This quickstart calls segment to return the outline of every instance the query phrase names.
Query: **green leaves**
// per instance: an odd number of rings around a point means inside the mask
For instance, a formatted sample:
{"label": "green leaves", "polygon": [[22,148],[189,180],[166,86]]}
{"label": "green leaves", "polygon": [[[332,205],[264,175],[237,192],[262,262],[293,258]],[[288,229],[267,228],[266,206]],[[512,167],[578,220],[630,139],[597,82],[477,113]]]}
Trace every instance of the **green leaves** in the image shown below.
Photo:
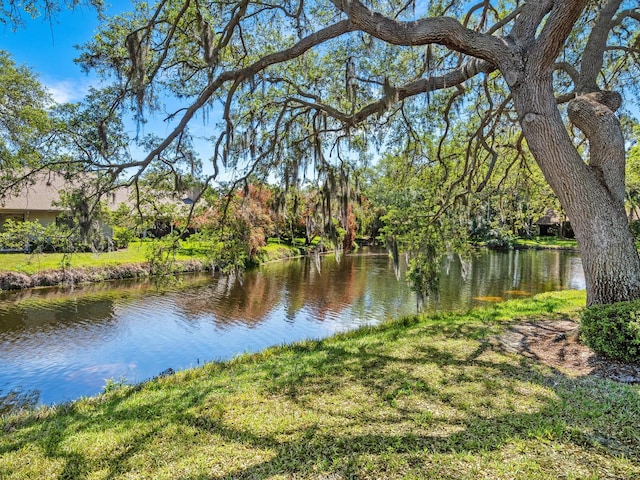
{"label": "green leaves", "polygon": [[43,17],[50,21],[65,8],[73,9],[81,5],[87,5],[93,7],[99,14],[103,11],[104,4],[103,0],[64,0],[60,1],[40,0],[7,0],[0,3],[0,24],[7,25],[14,29],[17,29],[24,26],[24,14],[31,18]]}
{"label": "green leaves", "polygon": [[41,159],[40,148],[53,128],[53,123],[47,110],[51,103],[51,99],[34,74],[26,66],[17,66],[8,53],[0,49],[0,169],[3,171],[36,165]]}
{"label": "green leaves", "polygon": [[627,362],[640,362],[640,301],[622,302],[607,305],[594,305],[587,308],[581,314],[580,332],[583,340],[594,350],[610,358],[621,360]]}

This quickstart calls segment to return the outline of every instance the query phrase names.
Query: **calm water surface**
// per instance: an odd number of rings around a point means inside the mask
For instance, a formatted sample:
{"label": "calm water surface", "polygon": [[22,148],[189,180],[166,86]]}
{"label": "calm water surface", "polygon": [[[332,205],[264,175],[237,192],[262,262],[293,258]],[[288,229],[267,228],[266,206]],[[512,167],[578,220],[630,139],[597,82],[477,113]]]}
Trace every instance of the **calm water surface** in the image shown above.
{"label": "calm water surface", "polygon": [[[402,278],[398,281],[391,261],[386,254],[344,256],[339,263],[332,255],[322,258],[318,266],[311,257],[270,264],[244,274],[242,279],[201,276],[183,278],[181,285],[163,289],[146,282],[123,282],[94,285],[71,290],[45,289],[0,294],[0,400],[11,392],[31,393],[38,396],[40,403],[56,403],[99,393],[109,379],[138,382],[149,378],[168,368],[183,369],[213,360],[228,359],[239,354],[307,338],[317,338],[415,311],[416,299]],[[465,264],[456,257],[444,262],[439,298],[426,305],[426,310],[445,310],[458,309],[501,299],[515,298],[558,289],[584,289],[584,280],[581,263],[577,253],[557,251],[515,251],[507,253],[482,252]]]}

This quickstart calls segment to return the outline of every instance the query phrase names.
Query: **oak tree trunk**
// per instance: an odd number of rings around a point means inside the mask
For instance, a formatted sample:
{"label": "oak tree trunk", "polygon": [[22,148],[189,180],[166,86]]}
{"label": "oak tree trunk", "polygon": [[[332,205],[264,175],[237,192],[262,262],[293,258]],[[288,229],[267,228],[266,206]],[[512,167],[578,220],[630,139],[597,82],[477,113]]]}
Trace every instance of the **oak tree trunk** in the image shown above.
{"label": "oak tree trunk", "polygon": [[511,88],[522,128],[530,149],[552,189],[558,197],[574,229],[580,250],[586,281],[587,305],[612,303],[640,298],[640,260],[629,226],[624,205],[625,182],[624,177],[625,155],[624,142],[620,125],[614,113],[619,106],[620,97],[613,93],[597,92],[577,96],[569,106],[570,119],[589,138],[589,163],[585,162],[572,143],[556,104],[552,88],[551,77],[527,75],[522,83]]}

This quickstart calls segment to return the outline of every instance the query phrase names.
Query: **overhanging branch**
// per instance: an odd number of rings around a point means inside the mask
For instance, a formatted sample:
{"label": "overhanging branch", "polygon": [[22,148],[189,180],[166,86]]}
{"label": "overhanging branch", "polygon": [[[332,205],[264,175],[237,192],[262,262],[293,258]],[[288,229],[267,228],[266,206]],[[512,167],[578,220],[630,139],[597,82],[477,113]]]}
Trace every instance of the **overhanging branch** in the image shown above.
{"label": "overhanging branch", "polygon": [[501,64],[510,54],[510,47],[502,39],[466,28],[457,19],[443,16],[424,18],[414,21],[400,21],[392,19],[371,11],[360,0],[330,0],[338,9],[346,14],[349,18],[358,28],[374,37],[394,45],[410,46],[434,44],[440,44],[452,50],[496,64]]}

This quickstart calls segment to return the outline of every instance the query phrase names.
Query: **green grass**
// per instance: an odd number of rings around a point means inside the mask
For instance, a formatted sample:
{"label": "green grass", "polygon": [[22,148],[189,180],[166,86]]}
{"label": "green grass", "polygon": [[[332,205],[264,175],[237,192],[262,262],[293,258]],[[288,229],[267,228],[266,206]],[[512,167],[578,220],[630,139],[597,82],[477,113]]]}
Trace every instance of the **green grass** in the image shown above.
{"label": "green grass", "polygon": [[291,245],[287,242],[281,241],[276,238],[269,238],[266,245],[261,248],[259,256],[262,263],[295,257],[303,254],[303,250],[295,245]]}
{"label": "green grass", "polygon": [[[0,271],[12,271],[31,275],[40,271],[60,269],[65,261],[69,261],[69,267],[103,267],[147,262],[152,243],[139,241],[131,242],[128,248],[111,252],[89,253],[74,253],[70,255],[66,255],[59,253],[34,253],[30,254],[14,253],[0,254]],[[277,239],[269,239],[268,244],[262,249],[261,261],[271,261],[300,255],[302,250],[298,247],[289,245],[283,242],[279,243]],[[197,259],[206,260],[211,247],[210,243],[199,241],[187,241],[181,242],[176,258],[179,261]]]}
{"label": "green grass", "polygon": [[518,355],[495,351],[486,340],[514,320],[574,317],[585,300],[584,293],[564,292],[498,304],[466,313],[406,318],[319,341],[298,343],[183,372],[135,387],[125,386],[104,395],[53,408],[4,417],[0,422],[0,478],[131,479],[345,479],[349,478],[394,479],[555,479],[640,478],[640,388],[589,377],[574,378]]}
{"label": "green grass", "polygon": [[576,239],[560,239],[556,237],[537,236],[529,239],[520,237],[516,240],[515,245],[518,246],[522,246],[530,248],[560,248],[577,249],[578,247]]}
{"label": "green grass", "polygon": [[[70,267],[101,267],[148,262],[147,254],[152,242],[132,242],[128,248],[111,252],[89,253],[75,253],[66,256],[60,253],[34,253],[30,254],[16,253],[0,254],[0,271],[13,271],[31,275],[37,272],[61,268],[64,261],[68,258]],[[188,260],[196,258],[206,258],[197,252],[190,254],[192,250],[186,241],[185,248],[176,255],[176,260]]]}

